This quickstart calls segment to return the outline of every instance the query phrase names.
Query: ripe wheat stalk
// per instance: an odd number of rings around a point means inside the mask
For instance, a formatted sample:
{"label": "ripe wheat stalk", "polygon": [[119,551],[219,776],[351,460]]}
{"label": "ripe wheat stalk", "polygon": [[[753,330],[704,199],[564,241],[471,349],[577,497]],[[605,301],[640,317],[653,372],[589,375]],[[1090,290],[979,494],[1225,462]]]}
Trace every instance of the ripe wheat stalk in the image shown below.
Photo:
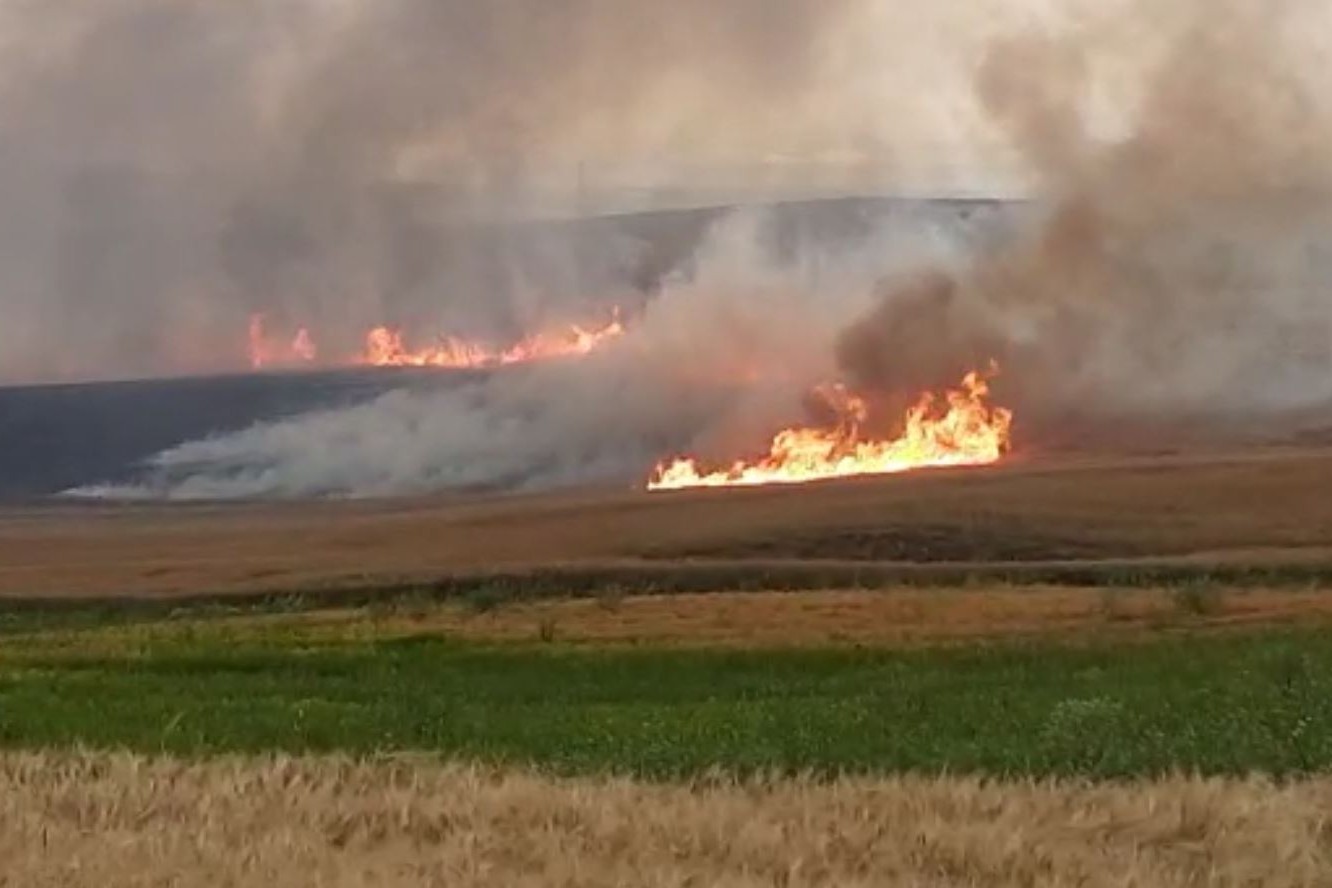
{"label": "ripe wheat stalk", "polygon": [[1099,785],[912,778],[753,781],[699,780],[689,785],[660,785],[613,778],[559,779],[536,774],[400,759],[361,763],[343,759],[231,758],[200,763],[95,754],[8,754],[0,757],[0,886],[451,886],[783,886],[958,885],[1125,886],[1327,885],[1332,879],[1332,778],[1278,786],[1268,781],[1175,779]]}

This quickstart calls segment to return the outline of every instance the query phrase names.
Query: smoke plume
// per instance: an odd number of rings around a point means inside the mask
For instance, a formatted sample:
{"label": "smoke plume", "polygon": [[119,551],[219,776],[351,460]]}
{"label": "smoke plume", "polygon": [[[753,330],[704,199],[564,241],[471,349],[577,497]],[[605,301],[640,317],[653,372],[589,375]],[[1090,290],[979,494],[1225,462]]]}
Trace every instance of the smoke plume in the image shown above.
{"label": "smoke plume", "polygon": [[[989,356],[1004,366],[996,390],[1026,424],[1028,436],[1075,413],[1093,417],[1140,416],[1211,417],[1279,411],[1324,404],[1332,397],[1332,227],[1332,113],[1323,58],[1330,16],[1317,2],[1182,1],[1132,3],[1126,13],[1062,34],[1041,33],[997,40],[978,67],[977,94],[1036,174],[1044,217],[1026,238],[967,267],[933,269],[884,294],[879,308],[844,333],[837,354],[852,383],[890,399],[898,393],[947,383]],[[1131,94],[1099,121],[1086,111],[1106,79],[1140,69]]]}
{"label": "smoke plume", "polygon": [[[814,384],[840,379],[868,395],[884,430],[919,391],[953,385],[965,371],[999,362],[995,399],[1015,409],[1019,434],[1034,443],[1070,418],[1266,416],[1332,400],[1332,307],[1328,299],[1332,102],[1324,61],[1332,14],[1317,0],[1064,0],[906,5],[880,0],[572,1],[214,2],[66,1],[21,4],[8,14],[35,36],[0,69],[0,166],[0,200],[0,262],[7,275],[0,375],[159,372],[174,360],[225,362],[215,331],[241,328],[249,311],[270,310],[351,335],[382,321],[462,332],[528,331],[589,301],[633,304],[631,332],[611,350],[577,363],[525,368],[188,443],[158,456],[129,494],[178,497],[291,496],[641,480],[654,461],[680,450],[723,459],[761,451],[773,430],[808,417],[805,395]],[[813,175],[809,158],[838,157],[832,191],[921,186],[922,156],[966,159],[973,183],[1023,182],[1031,199],[974,228],[945,205],[903,203],[850,224],[807,224],[775,210],[703,215],[665,238],[622,226],[556,229],[524,221],[553,212],[587,216],[586,169],[598,185],[649,182],[668,190],[769,199]]]}
{"label": "smoke plume", "polygon": [[909,205],[881,210],[859,226],[844,226],[829,240],[798,236],[781,210],[738,211],[715,220],[690,269],[671,274],[622,339],[586,358],[517,367],[489,374],[441,374],[433,389],[394,392],[358,406],[323,411],[182,445],[157,456],[134,484],[77,490],[83,496],[191,499],[393,495],[428,490],[514,490],[587,483],[637,485],[663,455],[688,449],[719,460],[749,449],[804,412],[806,392],[835,373],[833,343],[848,319],[868,310],[874,282],[888,269],[960,257],[980,249],[1008,220],[1002,206],[976,207],[964,221],[954,212]]}

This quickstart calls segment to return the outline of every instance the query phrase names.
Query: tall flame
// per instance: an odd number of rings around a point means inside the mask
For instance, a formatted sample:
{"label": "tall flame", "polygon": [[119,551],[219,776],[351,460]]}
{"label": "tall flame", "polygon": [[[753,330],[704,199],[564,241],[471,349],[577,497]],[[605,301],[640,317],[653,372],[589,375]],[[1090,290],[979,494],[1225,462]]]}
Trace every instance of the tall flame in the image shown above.
{"label": "tall flame", "polygon": [[600,327],[590,329],[571,324],[566,330],[533,334],[506,348],[495,348],[482,343],[451,337],[442,337],[433,345],[418,349],[411,349],[405,345],[402,331],[386,327],[377,327],[367,334],[364,350],[358,362],[365,365],[381,367],[430,367],[462,369],[495,367],[555,358],[586,355],[607,342],[623,335],[625,331],[617,309],[608,323]]}
{"label": "tall flame", "polygon": [[790,428],[776,434],[767,456],[752,462],[739,461],[726,469],[705,473],[694,459],[684,458],[659,465],[648,485],[649,490],[674,490],[691,488],[793,484],[850,476],[891,474],[932,467],[988,465],[998,461],[1009,447],[1012,411],[988,405],[989,384],[981,374],[972,371],[963,379],[961,389],[947,391],[942,399],[932,393],[924,393],[906,415],[905,431],[897,439],[884,441],[860,441],[860,427],[868,414],[864,401],[838,385],[820,392],[841,418],[835,429]]}

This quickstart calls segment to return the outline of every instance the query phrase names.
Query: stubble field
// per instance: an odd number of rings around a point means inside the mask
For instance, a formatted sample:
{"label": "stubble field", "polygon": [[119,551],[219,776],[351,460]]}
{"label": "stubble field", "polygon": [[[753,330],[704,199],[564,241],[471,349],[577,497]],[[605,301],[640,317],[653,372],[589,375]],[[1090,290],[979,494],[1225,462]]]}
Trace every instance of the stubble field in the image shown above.
{"label": "stubble field", "polygon": [[52,505],[0,509],[0,595],[8,599],[135,598],[399,589],[471,578],[558,578],[561,571],[591,586],[628,578],[641,587],[694,583],[706,591],[740,582],[806,585],[822,571],[879,583],[881,577],[1012,575],[1015,579],[1058,574],[1113,582],[1157,568],[1224,573],[1266,568],[1318,576],[1332,560],[1332,501],[1325,495],[1332,471],[1329,452],[1287,449],[1196,458],[1068,458],[975,471],[945,471],[799,487],[658,494],[616,490],[467,499],[211,505]]}

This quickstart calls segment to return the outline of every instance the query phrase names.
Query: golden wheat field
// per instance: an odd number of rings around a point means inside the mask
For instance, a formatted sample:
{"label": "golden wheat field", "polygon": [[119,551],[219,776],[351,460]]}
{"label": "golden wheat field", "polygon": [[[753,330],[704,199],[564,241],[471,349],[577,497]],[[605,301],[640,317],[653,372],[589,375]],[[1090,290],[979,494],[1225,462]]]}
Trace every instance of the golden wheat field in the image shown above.
{"label": "golden wheat field", "polygon": [[968,779],[861,779],[822,783],[795,781],[739,784],[702,780],[691,786],[650,785],[621,779],[570,780],[405,761],[358,764],[338,759],[228,759],[199,764],[121,756],[9,754],[0,759],[0,884],[11,886],[450,886],[808,886],[1175,886],[1324,886],[1332,876],[1332,781],[1326,779],[1283,787],[1262,781],[1176,780],[1124,785],[986,783]]}

